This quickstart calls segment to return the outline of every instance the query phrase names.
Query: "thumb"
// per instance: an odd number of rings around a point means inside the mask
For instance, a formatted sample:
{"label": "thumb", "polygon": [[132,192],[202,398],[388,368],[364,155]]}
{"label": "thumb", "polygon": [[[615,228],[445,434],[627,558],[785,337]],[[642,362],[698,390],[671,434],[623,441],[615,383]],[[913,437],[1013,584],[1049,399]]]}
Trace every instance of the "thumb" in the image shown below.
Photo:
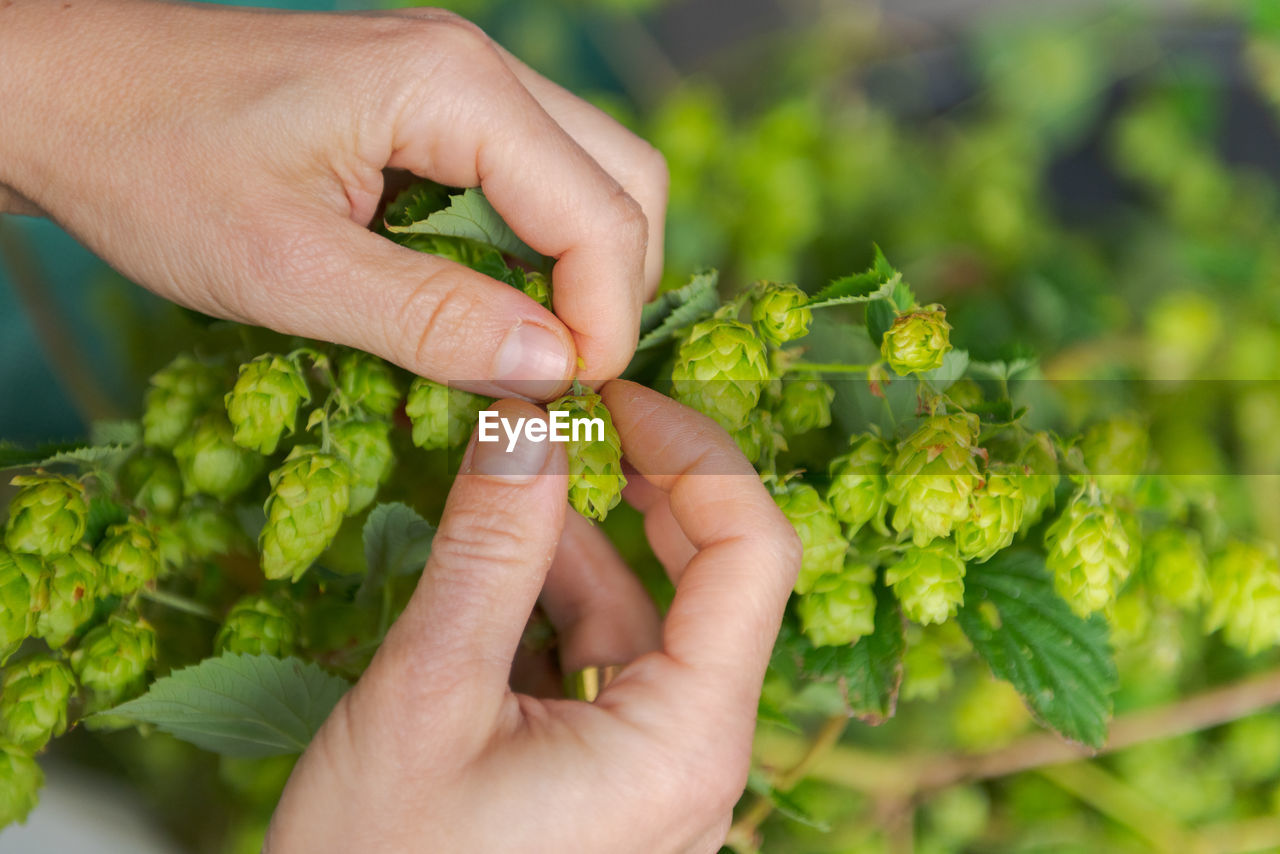
{"label": "thumb", "polygon": [[[401,683],[421,687],[435,704],[448,703],[473,718],[495,709],[506,694],[512,660],[553,558],[564,522],[567,490],[567,461],[561,445],[519,437],[510,450],[505,428],[499,428],[497,442],[482,442],[473,436],[446,505],[424,573],[408,606],[388,635],[379,654],[406,679]],[[494,406],[501,421],[511,428],[534,421],[545,423],[546,413],[532,404],[507,399]]]}

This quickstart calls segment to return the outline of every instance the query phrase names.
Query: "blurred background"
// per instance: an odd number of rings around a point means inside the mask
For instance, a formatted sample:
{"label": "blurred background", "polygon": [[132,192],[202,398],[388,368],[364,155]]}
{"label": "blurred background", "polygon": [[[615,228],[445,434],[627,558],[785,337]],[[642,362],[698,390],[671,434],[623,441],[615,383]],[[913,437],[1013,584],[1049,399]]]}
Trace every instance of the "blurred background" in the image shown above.
{"label": "blurred background", "polygon": [[[682,283],[697,267],[718,266],[726,280],[793,280],[810,289],[869,263],[876,242],[922,297],[946,303],[958,345],[983,360],[1038,353],[1043,377],[1080,383],[1058,401],[1063,424],[1111,407],[1143,409],[1161,465],[1196,477],[1220,479],[1223,517],[1274,540],[1280,531],[1280,239],[1280,2],[930,0],[458,0],[447,7],[471,18],[537,70],[601,106],[664,151],[671,171],[667,285]],[[999,750],[1034,726],[1010,689],[976,668],[951,667],[955,638],[914,637],[899,716],[879,729],[855,724],[836,753],[793,790],[794,809],[776,811],[761,824],[765,852],[1280,852],[1280,716],[1272,709],[1202,732],[1152,740],[1101,758],[947,786],[892,810],[876,795],[874,759],[908,749],[962,755]],[[90,420],[138,412],[146,377],[182,348],[194,320],[121,279],[49,222],[0,217],[0,439],[27,443],[85,435]],[[45,798],[27,826],[0,833],[2,851],[254,851],[290,763],[222,761],[166,738],[77,733],[54,746]],[[1157,705],[1216,682],[1277,666],[1274,654],[1245,659],[1168,615],[1154,615],[1120,659],[1124,687],[1117,710]],[[820,718],[823,696],[798,701]]]}

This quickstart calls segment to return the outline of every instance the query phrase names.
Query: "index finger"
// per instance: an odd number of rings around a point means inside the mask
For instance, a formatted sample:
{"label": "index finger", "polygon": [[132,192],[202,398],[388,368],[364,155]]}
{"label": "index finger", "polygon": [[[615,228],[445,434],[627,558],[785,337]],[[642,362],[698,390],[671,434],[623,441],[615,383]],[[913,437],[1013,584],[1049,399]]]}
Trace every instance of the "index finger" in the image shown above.
{"label": "index finger", "polygon": [[645,479],[668,494],[672,514],[698,552],[683,570],[664,626],[663,648],[670,657],[696,670],[732,698],[748,701],[758,693],[799,564],[801,549],[795,531],[772,500],[754,469],[727,434],[708,418],[652,390],[627,382],[614,380],[601,390],[620,436],[624,454]]}

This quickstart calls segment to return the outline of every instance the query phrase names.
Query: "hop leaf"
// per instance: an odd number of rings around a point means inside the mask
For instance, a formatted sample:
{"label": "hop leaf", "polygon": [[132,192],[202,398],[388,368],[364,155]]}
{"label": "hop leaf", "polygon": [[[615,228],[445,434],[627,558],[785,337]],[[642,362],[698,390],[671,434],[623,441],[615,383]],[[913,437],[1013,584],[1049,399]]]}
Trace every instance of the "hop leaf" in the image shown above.
{"label": "hop leaf", "polygon": [[489,398],[453,389],[418,376],[410,385],[405,412],[413,424],[412,439],[416,446],[429,450],[460,446],[467,441],[478,419],[478,413],[490,402]]}
{"label": "hop leaf", "polygon": [[959,555],[966,561],[983,562],[1011,544],[1015,535],[1021,527],[1025,503],[1021,483],[1025,479],[1007,468],[993,466],[983,483],[972,493],[970,516],[955,527],[955,538]]}
{"label": "hop leaf", "polygon": [[15,476],[10,483],[21,488],[10,504],[5,531],[5,544],[11,551],[49,556],[67,553],[84,535],[88,514],[88,504],[84,487],[73,479],[57,475],[37,474]]}
{"label": "hop leaf", "polygon": [[812,312],[806,305],[809,299],[805,292],[795,285],[775,285],[769,286],[752,306],[752,319],[761,337],[774,345],[780,345],[807,335],[812,321]]}
{"label": "hop leaf", "polygon": [[128,459],[122,468],[120,476],[121,490],[139,508],[155,516],[168,517],[173,515],[181,503],[183,496],[182,479],[176,462],[170,455],[161,452],[145,451]]}
{"label": "hop leaf", "polygon": [[749,326],[734,320],[715,317],[694,324],[678,349],[672,375],[674,396],[678,401],[711,417],[730,432],[741,428],[759,400],[770,371],[765,345]]}
{"label": "hop leaf", "polygon": [[834,387],[819,379],[809,379],[784,382],[777,412],[782,429],[789,435],[797,435],[828,426],[831,422],[831,404],[835,396]]}
{"label": "hop leaf", "polygon": [[181,474],[185,490],[189,493],[203,493],[223,501],[227,501],[246,489],[261,472],[263,465],[262,456],[237,444],[233,439],[232,425],[224,414],[215,412],[202,417],[195,426],[173,449]]}
{"label": "hop leaf", "polygon": [[959,556],[953,542],[945,541],[922,547],[908,548],[899,560],[886,572],[886,581],[892,588],[908,618],[923,625],[944,622],[954,615],[964,598],[965,565]]}
{"label": "hop leaf", "polygon": [[1210,605],[1205,624],[1207,631],[1223,630],[1227,642],[1251,655],[1280,643],[1280,565],[1273,551],[1248,543],[1234,541],[1212,562],[1209,575],[1210,591]]}
{"label": "hop leaf", "polygon": [[159,546],[154,536],[138,519],[132,519],[127,523],[109,528],[106,537],[99,545],[95,555],[104,573],[105,588],[115,595],[126,596],[140,589],[158,575],[160,567]]}
{"label": "hop leaf", "polygon": [[817,646],[832,646],[850,644],[874,631],[876,600],[874,592],[875,572],[871,565],[850,559],[839,574],[820,577],[808,593],[800,596],[796,606],[804,634]]}
{"label": "hop leaf", "polygon": [[351,473],[350,500],[346,515],[352,516],[361,512],[373,502],[381,485],[390,477],[395,459],[390,440],[391,424],[386,420],[368,421],[349,420],[332,424],[330,428],[330,438],[336,450],[349,466]]}
{"label": "hop leaf", "polygon": [[1080,447],[1087,471],[1095,477],[1100,487],[1110,492],[1119,494],[1132,492],[1138,477],[1145,467],[1148,447],[1147,430],[1140,424],[1131,418],[1114,418],[1094,425],[1086,432]]}
{"label": "hop leaf", "polygon": [[150,378],[150,387],[145,398],[143,419],[143,437],[145,444],[155,447],[170,449],[184,436],[188,434],[198,416],[211,407],[216,400],[219,385],[217,371],[187,355],[180,355]]}
{"label": "hop leaf", "polygon": [[919,308],[898,314],[892,325],[884,334],[881,347],[882,358],[900,376],[933,370],[940,367],[946,354],[951,348],[949,337],[950,325],[946,322],[944,309],[939,304],[925,308]]}
{"label": "hop leaf", "polygon": [[263,354],[240,366],[238,379],[224,400],[228,417],[234,428],[232,439],[239,446],[265,454],[274,453],[284,432],[294,433],[299,405],[310,400],[310,392],[298,364],[289,358],[276,354]]}
{"label": "hop leaf", "polygon": [[87,633],[70,659],[72,668],[88,695],[87,712],[94,712],[109,708],[141,692],[145,683],[145,675],[154,663],[156,650],[155,630],[144,620],[114,616],[106,623],[98,626]]}
{"label": "hop leaf", "polygon": [[68,704],[77,687],[71,668],[62,661],[47,655],[29,657],[8,669],[0,686],[0,740],[34,753],[42,749],[51,738],[62,734],[66,730]]}
{"label": "hop leaf", "polygon": [[[582,516],[603,521],[610,510],[619,503],[626,480],[621,467],[621,443],[609,413],[598,394],[587,391],[580,394],[569,394],[549,404],[547,408],[550,413],[563,412],[568,414],[569,424],[584,428],[585,435],[580,440],[570,440],[566,445],[569,470],[569,501]],[[595,438],[588,423],[589,419],[599,419],[603,424],[602,438]],[[551,428],[555,428],[554,415]]]}
{"label": "hop leaf", "polygon": [[1139,548],[1134,521],[1115,506],[1100,499],[1092,500],[1081,494],[1073,500],[1045,533],[1046,566],[1054,577],[1055,590],[1080,616],[1086,616],[1112,603],[1121,584],[1138,564]]}
{"label": "hop leaf", "polygon": [[832,460],[830,464],[831,483],[827,495],[827,499],[839,520],[844,524],[850,538],[854,537],[868,521],[878,528],[883,528],[883,519],[886,508],[886,489],[885,466],[891,452],[887,444],[875,436],[865,434],[853,437],[849,452]]}
{"label": "hop leaf", "polygon": [[33,634],[36,628],[37,612],[44,607],[43,565],[38,557],[17,553],[11,553],[0,547],[0,663],[20,645],[22,641]]}
{"label": "hop leaf", "polygon": [[968,519],[970,512],[970,498],[980,479],[975,459],[978,418],[974,414],[932,415],[900,445],[888,474],[886,499],[894,508],[892,526],[900,533],[910,532],[916,546],[924,546],[936,538],[948,537],[956,525]]}
{"label": "hop leaf", "polygon": [[271,491],[265,505],[267,519],[259,538],[263,572],[270,579],[291,578],[296,582],[316,559],[328,548],[340,527],[350,499],[350,470],[344,461],[335,455],[323,453],[311,446],[298,446],[290,453],[281,467],[270,474]]}
{"label": "hop leaf", "polygon": [[802,563],[794,590],[803,595],[814,589],[822,578],[838,576],[842,572],[849,544],[842,534],[840,524],[831,508],[812,486],[798,482],[792,482],[774,495],[775,502],[794,527],[801,541],[803,549]]}
{"label": "hop leaf", "polygon": [[376,357],[360,351],[349,351],[342,356],[338,365],[338,387],[350,405],[356,406],[373,415],[385,418],[393,414],[400,405],[401,393],[396,382],[395,374],[387,363]]}
{"label": "hop leaf", "polygon": [[1033,435],[1023,450],[1020,462],[1023,473],[1021,485],[1024,498],[1022,529],[1026,530],[1040,521],[1046,511],[1053,507],[1055,492],[1060,478],[1057,454],[1051,437],[1044,431]]}
{"label": "hop leaf", "polygon": [[36,636],[43,638],[49,646],[56,649],[64,646],[93,615],[96,601],[101,591],[103,573],[100,565],[87,546],[82,546],[69,553],[48,560],[46,577],[47,601],[37,618]]}
{"label": "hop leaf", "polygon": [[1197,532],[1168,526],[1147,538],[1143,545],[1143,557],[1146,579],[1158,597],[1183,610],[1193,609],[1201,603],[1208,591],[1207,560]]}
{"label": "hop leaf", "polygon": [[39,766],[29,753],[15,746],[0,743],[0,830],[14,823],[24,822],[38,801],[38,793],[44,782],[44,776]]}
{"label": "hop leaf", "polygon": [[289,603],[283,603],[267,596],[251,595],[242,598],[233,605],[215,639],[216,651],[254,655],[265,654],[283,658],[293,654],[299,634],[298,616]]}

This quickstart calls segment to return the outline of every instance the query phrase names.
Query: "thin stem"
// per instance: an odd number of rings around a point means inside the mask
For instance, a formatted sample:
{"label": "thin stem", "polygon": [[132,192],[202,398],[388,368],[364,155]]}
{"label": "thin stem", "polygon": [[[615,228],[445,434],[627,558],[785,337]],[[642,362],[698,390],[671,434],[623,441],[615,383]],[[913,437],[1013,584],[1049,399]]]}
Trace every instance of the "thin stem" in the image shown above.
{"label": "thin stem", "polygon": [[1158,851],[1173,854],[1191,854],[1200,850],[1186,831],[1181,827],[1173,816],[1162,810],[1140,793],[1096,764],[1089,762],[1078,762],[1036,769],[1037,774],[1148,841]]}
{"label": "thin stem", "polygon": [[222,619],[218,614],[204,604],[175,593],[158,589],[150,590],[144,588],[141,592],[141,597],[149,601],[217,623],[221,623]]}
{"label": "thin stem", "polygon": [[874,367],[874,364],[851,365],[836,363],[822,363],[796,362],[788,366],[788,370],[804,370],[828,373],[863,373]]}

